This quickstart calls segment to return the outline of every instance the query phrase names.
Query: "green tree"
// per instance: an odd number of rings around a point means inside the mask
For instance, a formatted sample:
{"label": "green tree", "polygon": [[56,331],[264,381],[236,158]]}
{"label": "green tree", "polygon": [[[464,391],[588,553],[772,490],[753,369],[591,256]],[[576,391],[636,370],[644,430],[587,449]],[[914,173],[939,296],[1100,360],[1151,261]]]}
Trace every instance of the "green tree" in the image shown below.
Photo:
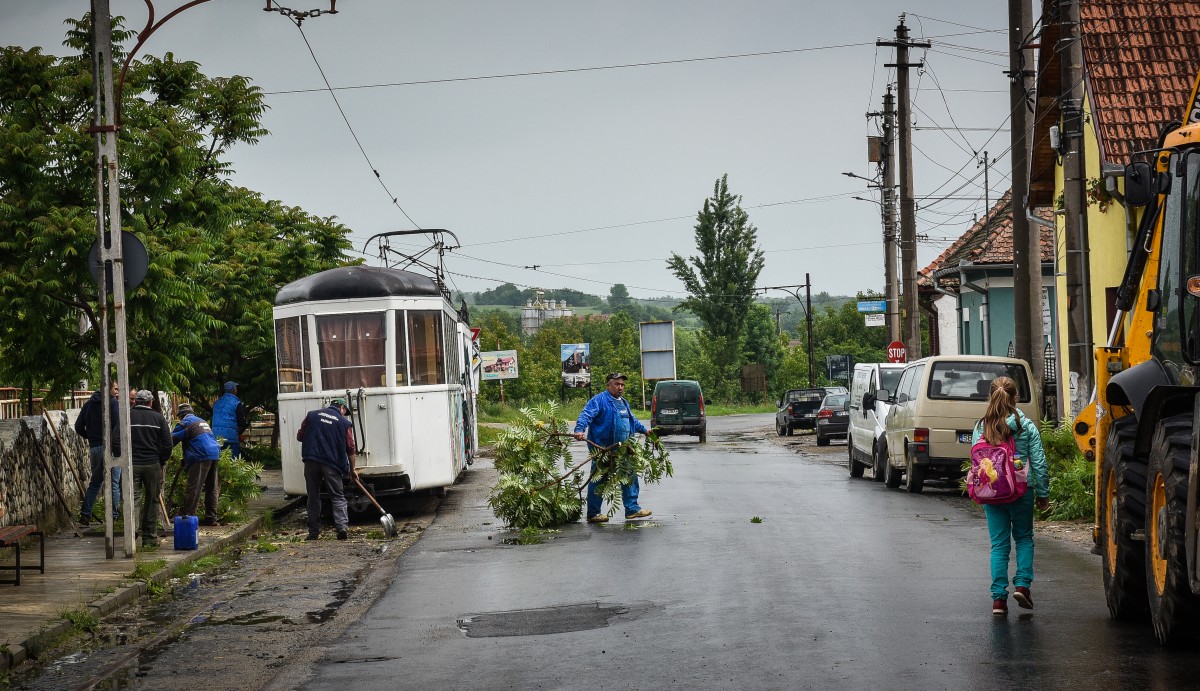
{"label": "green tree", "polygon": [[688,292],[688,298],[679,305],[695,313],[702,320],[705,336],[704,345],[715,368],[719,384],[717,393],[727,398],[737,390],[737,375],[745,334],[745,320],[753,300],[753,290],[764,264],[763,253],[757,246],[757,233],[746,212],[740,207],[741,197],[729,194],[726,174],[715,183],[712,197],[705,200],[696,222],[694,235],[698,254],[686,259],[674,252],[666,263]]}
{"label": "green tree", "polygon": [[615,310],[630,303],[630,296],[625,284],[618,283],[613,285],[610,289],[609,295],[607,299],[608,306]]}
{"label": "green tree", "polygon": [[[126,309],[132,383],[142,388],[183,390],[202,406],[219,391],[219,382],[230,377],[250,382],[239,391],[251,404],[274,403],[271,307],[276,290],[295,278],[343,263],[348,229],[330,219],[317,219],[228,183],[230,148],[256,142],[267,133],[259,124],[265,108],[260,91],[242,77],[214,78],[203,75],[196,63],[176,61],[169,53],[161,58],[150,56],[132,62],[122,95],[123,120],[119,136],[123,228],[139,236],[151,258],[145,281],[127,294]],[[8,356],[0,366],[0,376],[62,392],[81,377],[94,376],[99,340],[97,293],[86,268],[86,255],[95,238],[94,144],[87,132],[93,110],[89,18],[69,21],[65,46],[78,53],[60,58],[41,54],[40,49],[0,48],[0,309],[15,317],[0,333],[0,346]],[[113,37],[118,44],[131,36],[117,25]],[[80,314],[90,330],[80,337]],[[114,48],[114,63],[123,56]]]}
{"label": "green tree", "polygon": [[746,335],[743,359],[746,363],[760,364],[764,366],[767,379],[768,392],[774,391],[777,377],[782,366],[785,355],[785,347],[776,331],[775,323],[772,311],[767,305],[756,303],[751,305],[746,324]]}

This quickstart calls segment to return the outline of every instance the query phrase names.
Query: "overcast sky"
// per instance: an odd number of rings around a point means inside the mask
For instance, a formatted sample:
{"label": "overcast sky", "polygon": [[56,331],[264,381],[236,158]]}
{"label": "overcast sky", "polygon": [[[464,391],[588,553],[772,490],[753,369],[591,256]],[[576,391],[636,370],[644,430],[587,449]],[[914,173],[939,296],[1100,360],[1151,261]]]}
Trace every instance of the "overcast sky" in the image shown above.
{"label": "overcast sky", "polygon": [[[931,40],[924,73],[913,73],[916,195],[954,196],[919,206],[920,266],[927,264],[984,209],[984,185],[975,150],[998,158],[990,177],[992,201],[1009,186],[1006,3],[947,0],[800,2],[793,0],[480,1],[340,0],[337,15],[309,18],[301,27],[333,87],[410,83],[335,92],[371,164],[365,161],[294,24],[279,14],[263,12],[264,0],[213,0],[179,15],[153,35],[142,52],[197,61],[209,76],[243,74],[267,93],[269,137],[233,152],[234,182],[321,216],[335,216],[352,229],[356,251],[374,233],[413,227],[376,181],[373,166],[415,224],[456,231],[464,246],[446,259],[456,288],[481,291],[504,281],[547,288],[568,287],[604,296],[619,281],[639,298],[683,294],[664,264],[671,252],[694,253],[694,216],[723,173],[751,217],[767,260],[759,285],[799,284],[810,272],[814,291],[847,294],[884,287],[879,206],[851,196],[879,197],[842,171],[873,176],[864,138],[878,129],[864,114],[881,109],[883,89],[894,80],[894,50],[874,46],[878,38],[891,38],[902,11],[913,35]],[[39,46],[62,55],[63,19],[87,12],[87,0],[0,0],[0,45]],[[143,0],[112,0],[113,12],[139,30],[147,18]],[[328,0],[285,0],[293,10],[328,8]],[[158,18],[181,4],[181,0],[156,1]],[[500,75],[563,70],[584,71],[481,79]],[[670,64],[588,69],[681,60]]]}

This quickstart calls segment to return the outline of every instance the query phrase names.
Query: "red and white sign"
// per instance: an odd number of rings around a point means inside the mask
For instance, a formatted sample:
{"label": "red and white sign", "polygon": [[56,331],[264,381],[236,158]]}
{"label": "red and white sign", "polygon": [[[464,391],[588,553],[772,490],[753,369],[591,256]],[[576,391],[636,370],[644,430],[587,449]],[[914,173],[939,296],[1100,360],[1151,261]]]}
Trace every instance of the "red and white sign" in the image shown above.
{"label": "red and white sign", "polygon": [[472,337],[472,341],[478,341],[481,329],[482,328],[474,327],[469,329]]}
{"label": "red and white sign", "polygon": [[890,343],[887,347],[886,354],[888,362],[893,363],[905,363],[907,360],[907,351],[903,342],[897,340]]}

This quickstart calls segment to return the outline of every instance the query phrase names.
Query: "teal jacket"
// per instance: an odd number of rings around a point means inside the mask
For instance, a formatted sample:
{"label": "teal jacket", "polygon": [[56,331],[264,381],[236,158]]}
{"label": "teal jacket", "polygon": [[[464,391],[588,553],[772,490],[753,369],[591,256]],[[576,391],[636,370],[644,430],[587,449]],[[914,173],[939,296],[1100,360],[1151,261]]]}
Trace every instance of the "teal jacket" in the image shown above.
{"label": "teal jacket", "polygon": [[[1016,450],[1020,457],[1027,460],[1030,471],[1029,483],[1034,489],[1036,498],[1049,498],[1049,480],[1048,465],[1037,424],[1022,414],[1008,416],[1007,422],[1014,435]],[[975,427],[972,439],[972,445],[982,436],[982,420]]]}

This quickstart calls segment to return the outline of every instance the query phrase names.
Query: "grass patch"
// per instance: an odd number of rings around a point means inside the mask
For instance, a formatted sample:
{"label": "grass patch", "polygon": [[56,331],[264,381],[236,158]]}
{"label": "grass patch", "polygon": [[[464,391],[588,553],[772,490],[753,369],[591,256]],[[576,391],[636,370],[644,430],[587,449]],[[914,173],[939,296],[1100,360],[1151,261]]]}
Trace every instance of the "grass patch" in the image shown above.
{"label": "grass patch", "polygon": [[91,633],[98,629],[100,622],[100,617],[88,606],[80,605],[72,609],[61,611],[61,618],[71,623],[72,627],[76,630],[82,632]]}
{"label": "grass patch", "polygon": [[498,438],[502,435],[505,430],[501,428],[491,427],[478,427],[479,444],[481,447],[488,446],[494,446]]}
{"label": "grass patch", "polygon": [[717,416],[764,413],[773,413],[777,412],[777,408],[772,403],[754,404],[732,404],[717,403],[706,406],[706,416]]}
{"label": "grass patch", "polygon": [[279,546],[272,541],[270,536],[266,535],[260,535],[257,539],[254,545],[255,550],[260,553],[272,553],[280,550]]}
{"label": "grass patch", "polygon": [[153,575],[162,569],[166,567],[167,563],[165,559],[157,559],[153,560],[138,561],[128,577],[139,580],[147,580]]}
{"label": "grass patch", "polygon": [[274,512],[269,509],[262,511],[260,518],[260,530],[269,533],[273,533],[275,530],[276,522]]}
{"label": "grass patch", "polygon": [[751,518],[751,523],[755,524],[759,524],[763,523],[763,519],[759,516],[755,516]]}

